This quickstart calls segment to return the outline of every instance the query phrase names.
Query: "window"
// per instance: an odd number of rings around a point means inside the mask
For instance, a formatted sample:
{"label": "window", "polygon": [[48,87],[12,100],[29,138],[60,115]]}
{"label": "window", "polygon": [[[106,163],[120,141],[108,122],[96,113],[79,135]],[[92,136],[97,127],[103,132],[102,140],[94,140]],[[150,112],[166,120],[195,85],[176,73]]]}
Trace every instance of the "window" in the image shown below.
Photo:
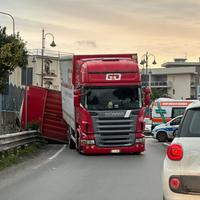
{"label": "window", "polygon": [[171,121],[170,125],[179,125],[181,121],[182,117],[179,117]]}
{"label": "window", "polygon": [[9,74],[7,71],[4,76],[0,79],[0,85],[3,87],[4,86],[3,90],[1,92],[2,94],[7,95],[9,94]]}
{"label": "window", "polygon": [[172,109],[172,118],[174,118],[178,116],[183,114],[186,108],[187,107],[181,107],[183,108],[179,107],[175,107],[173,108]]}
{"label": "window", "polygon": [[[33,68],[26,68],[22,68],[22,69],[21,73],[22,71],[21,77],[21,84],[24,85],[32,85],[33,77]],[[25,70],[27,69],[27,71]],[[27,81],[26,79],[27,77]]]}
{"label": "window", "polygon": [[180,130],[179,135],[182,137],[200,137],[200,109],[190,109],[192,110],[188,110],[185,116],[182,124]]}

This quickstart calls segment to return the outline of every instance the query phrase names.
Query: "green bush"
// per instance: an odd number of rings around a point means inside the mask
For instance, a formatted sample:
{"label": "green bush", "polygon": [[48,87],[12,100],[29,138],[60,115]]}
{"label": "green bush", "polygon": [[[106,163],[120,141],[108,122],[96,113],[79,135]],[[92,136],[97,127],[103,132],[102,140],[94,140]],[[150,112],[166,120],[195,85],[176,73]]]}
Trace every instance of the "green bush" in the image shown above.
{"label": "green bush", "polygon": [[29,122],[27,125],[27,129],[30,130],[37,130],[41,127],[40,126],[39,122],[35,121],[31,121],[33,122]]}

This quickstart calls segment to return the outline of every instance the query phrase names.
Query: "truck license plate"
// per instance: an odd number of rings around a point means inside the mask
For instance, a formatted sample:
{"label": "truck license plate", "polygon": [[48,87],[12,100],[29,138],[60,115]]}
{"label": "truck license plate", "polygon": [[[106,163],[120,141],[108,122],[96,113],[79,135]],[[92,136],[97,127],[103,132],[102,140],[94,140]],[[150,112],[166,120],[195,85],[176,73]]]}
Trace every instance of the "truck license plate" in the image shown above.
{"label": "truck license plate", "polygon": [[118,149],[115,149],[111,150],[111,153],[120,153],[120,150]]}

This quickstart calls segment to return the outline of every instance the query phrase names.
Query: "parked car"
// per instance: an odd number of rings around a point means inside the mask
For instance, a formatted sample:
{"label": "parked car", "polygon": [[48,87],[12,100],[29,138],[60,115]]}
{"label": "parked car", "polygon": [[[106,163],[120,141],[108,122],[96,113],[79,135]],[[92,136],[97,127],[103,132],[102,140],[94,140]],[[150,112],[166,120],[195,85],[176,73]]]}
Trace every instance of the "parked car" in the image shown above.
{"label": "parked car", "polygon": [[159,141],[160,142],[164,142],[171,139],[171,141],[174,137],[174,132],[178,129],[180,122],[182,118],[182,115],[180,115],[175,118],[164,124],[161,124],[155,127],[152,132],[153,137]]}
{"label": "parked car", "polygon": [[152,120],[149,118],[144,118],[145,126],[145,128],[144,133],[147,134],[151,134],[151,133],[152,129],[151,131],[152,127]]}
{"label": "parked car", "polygon": [[166,157],[164,161],[163,174],[163,189],[164,195],[163,200],[200,200],[200,101],[188,107],[178,130],[176,132],[176,136],[172,143],[168,148]]}

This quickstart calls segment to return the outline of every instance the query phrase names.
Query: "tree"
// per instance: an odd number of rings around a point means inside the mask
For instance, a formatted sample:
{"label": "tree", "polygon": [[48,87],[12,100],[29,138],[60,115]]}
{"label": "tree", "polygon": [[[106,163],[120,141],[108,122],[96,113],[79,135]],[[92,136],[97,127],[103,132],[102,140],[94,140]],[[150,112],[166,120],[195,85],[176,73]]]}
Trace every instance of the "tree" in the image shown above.
{"label": "tree", "polygon": [[6,34],[6,27],[0,27],[0,91],[4,88],[7,83],[5,81],[5,76],[6,78],[7,74],[11,74],[15,69],[17,67],[22,67],[20,68],[26,67],[26,66],[28,62],[28,52],[26,49],[26,43],[18,36],[20,35],[15,36]]}
{"label": "tree", "polygon": [[159,98],[170,98],[170,96],[167,92],[167,89],[163,88],[152,88],[151,95],[151,99],[152,101]]}

